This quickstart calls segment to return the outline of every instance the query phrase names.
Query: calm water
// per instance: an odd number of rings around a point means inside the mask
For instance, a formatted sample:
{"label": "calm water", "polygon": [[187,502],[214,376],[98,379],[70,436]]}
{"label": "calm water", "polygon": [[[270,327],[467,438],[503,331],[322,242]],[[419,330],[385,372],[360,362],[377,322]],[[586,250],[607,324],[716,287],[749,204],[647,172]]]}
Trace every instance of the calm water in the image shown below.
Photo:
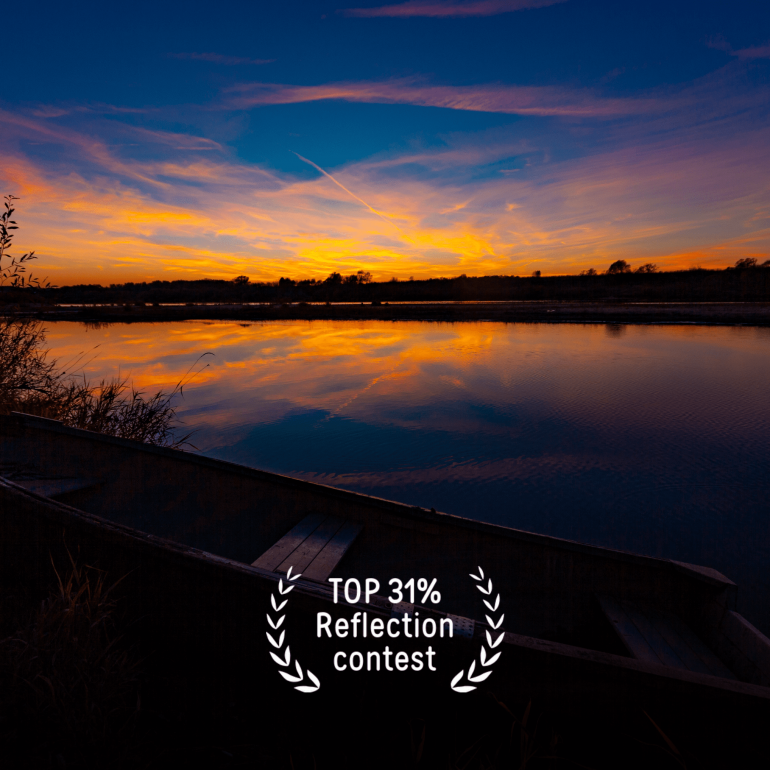
{"label": "calm water", "polygon": [[770,330],[743,327],[570,325],[474,323],[296,322],[256,324],[187,322],[168,324],[114,325],[93,330],[72,322],[49,325],[49,343],[60,361],[88,350],[85,371],[91,377],[130,375],[141,388],[172,387],[203,352],[214,352],[197,366],[209,363],[185,389],[179,412],[200,451],[206,455],[460,515],[587,542],[712,566],[742,585],[739,609],[766,632],[770,631]]}

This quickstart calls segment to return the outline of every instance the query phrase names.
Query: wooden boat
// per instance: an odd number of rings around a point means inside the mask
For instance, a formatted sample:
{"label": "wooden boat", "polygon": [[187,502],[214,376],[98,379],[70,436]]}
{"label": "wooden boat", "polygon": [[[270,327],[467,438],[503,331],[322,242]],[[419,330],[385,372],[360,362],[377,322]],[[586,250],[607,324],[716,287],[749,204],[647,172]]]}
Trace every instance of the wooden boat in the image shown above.
{"label": "wooden boat", "polygon": [[[733,609],[736,587],[727,577],[710,568],[612,550],[480,522],[320,485],[183,452],[72,429],[54,421],[16,414],[0,418],[0,576],[41,588],[52,582],[51,562],[66,563],[66,549],[124,581],[125,596],[160,659],[198,666],[204,660],[224,677],[257,678],[262,688],[314,690],[308,667],[327,693],[373,680],[381,686],[431,687],[451,698],[465,687],[503,692],[515,689],[534,695],[581,702],[588,696],[606,703],[666,701],[766,708],[770,701],[770,641]],[[453,633],[444,637],[352,637],[356,612],[385,624],[405,617],[451,621]],[[336,652],[354,668],[354,651],[382,651],[385,643],[408,653],[408,671],[339,670],[333,665]],[[348,579],[378,581],[368,604],[335,603],[331,580],[336,578],[341,597]],[[388,601],[392,579],[426,578],[431,586],[428,597],[403,595],[401,603]],[[347,637],[318,636],[318,613],[349,620]],[[436,672],[413,670],[413,652],[434,648]],[[277,639],[286,630],[293,657]],[[287,623],[275,629],[281,612]]]}

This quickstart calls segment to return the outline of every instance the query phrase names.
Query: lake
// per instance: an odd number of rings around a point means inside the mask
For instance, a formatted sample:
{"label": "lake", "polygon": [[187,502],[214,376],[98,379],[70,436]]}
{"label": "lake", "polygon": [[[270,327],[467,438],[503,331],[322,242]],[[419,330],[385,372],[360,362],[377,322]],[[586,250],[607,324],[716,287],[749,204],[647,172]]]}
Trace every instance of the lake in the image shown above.
{"label": "lake", "polygon": [[205,455],[459,515],[589,543],[712,566],[740,584],[739,610],[766,633],[770,632],[770,329],[730,326],[370,322],[318,322],[243,323],[190,321],[164,324],[118,324],[101,327],[62,322],[47,324],[51,354],[90,378],[128,376],[142,390],[170,389],[192,368],[195,373],[179,398],[179,415],[197,450]]}

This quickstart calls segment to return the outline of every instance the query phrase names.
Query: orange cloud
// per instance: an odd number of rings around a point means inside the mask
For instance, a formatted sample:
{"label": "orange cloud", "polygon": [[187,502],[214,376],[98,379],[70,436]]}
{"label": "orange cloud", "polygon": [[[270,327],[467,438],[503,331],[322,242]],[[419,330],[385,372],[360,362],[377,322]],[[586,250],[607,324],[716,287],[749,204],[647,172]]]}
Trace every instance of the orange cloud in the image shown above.
{"label": "orange cloud", "polygon": [[[672,359],[682,366],[682,339],[702,364],[704,351],[731,353],[731,379],[755,384],[756,398],[762,398],[756,375],[757,336],[766,330],[689,326],[667,327],[664,333],[649,326],[629,326],[622,348],[630,342],[635,355],[617,357],[618,341],[601,325],[502,324],[490,322],[432,325],[419,322],[311,322],[242,324],[223,322],[111,325],[95,329],[68,322],[55,323],[47,334],[52,356],[63,363],[81,358],[82,372],[93,381],[116,376],[130,377],[137,388],[170,390],[192,370],[198,372],[185,388],[185,397],[177,402],[188,429],[200,430],[193,442],[200,448],[234,441],[259,423],[275,422],[301,412],[320,421],[351,417],[365,423],[411,428],[418,419],[422,430],[450,431],[470,436],[479,431],[479,422],[472,414],[434,408],[436,403],[471,397],[479,404],[498,404],[502,390],[515,402],[530,401],[535,409],[546,398],[553,414],[574,407],[574,393],[581,393],[581,415],[599,425],[610,411],[624,414],[627,428],[649,426],[649,409],[623,410],[629,382],[638,379],[640,354],[648,381],[659,382],[670,376]],[[652,401],[662,423],[675,426],[687,412],[680,398],[662,401],[655,389],[641,387],[636,396]],[[554,462],[550,456],[508,469],[494,462],[474,467],[474,477],[490,478],[532,473],[538,464]],[[506,420],[485,422],[485,435],[510,436],[511,426]],[[613,367],[597,367],[595,361],[615,357]],[[734,359],[738,350],[752,353],[740,360]],[[590,465],[598,460],[581,456],[580,463]],[[707,355],[705,360],[721,361],[721,356]],[[199,359],[208,350],[216,354]]]}
{"label": "orange cloud", "polygon": [[[171,391],[192,370],[196,373],[186,388],[187,397],[180,405],[219,398],[222,388],[239,394],[236,401],[249,405],[258,391],[260,399],[271,403],[274,415],[282,413],[282,403],[290,407],[326,411],[330,418],[358,410],[361,402],[375,391],[379,397],[394,397],[408,387],[415,399],[429,404],[432,395],[424,390],[423,366],[451,361],[455,376],[448,380],[452,387],[462,386],[462,375],[490,365],[496,353],[510,344],[486,324],[455,325],[442,331],[437,344],[436,333],[426,335],[424,326],[417,323],[364,322],[355,324],[334,322],[287,324],[242,324],[223,322],[191,322],[166,324],[161,335],[153,324],[111,325],[96,329],[64,321],[47,332],[52,357],[69,366],[71,373],[97,381],[117,376],[128,377],[138,389]],[[205,351],[216,351],[216,355],[199,358]]]}
{"label": "orange cloud", "polygon": [[[377,279],[489,274],[563,273],[605,267],[620,257],[637,264],[652,261],[662,267],[725,266],[744,256],[770,256],[770,191],[764,169],[770,166],[770,143],[765,125],[744,120],[739,130],[713,105],[700,113],[704,125],[688,126],[680,114],[646,115],[644,121],[610,122],[602,135],[608,142],[582,157],[554,161],[530,139],[512,139],[504,132],[448,137],[444,146],[429,150],[417,149],[352,163],[312,179],[300,179],[241,161],[212,139],[107,122],[76,130],[49,118],[0,111],[4,142],[0,152],[0,181],[5,192],[20,196],[16,242],[20,251],[35,250],[40,257],[39,270],[57,284],[249,275],[254,280],[274,280],[281,276],[322,278],[334,271],[370,270]],[[684,95],[690,101],[709,88],[703,83]],[[134,143],[143,147],[141,159],[129,156]],[[744,99],[739,89],[731,90],[730,99]]]}

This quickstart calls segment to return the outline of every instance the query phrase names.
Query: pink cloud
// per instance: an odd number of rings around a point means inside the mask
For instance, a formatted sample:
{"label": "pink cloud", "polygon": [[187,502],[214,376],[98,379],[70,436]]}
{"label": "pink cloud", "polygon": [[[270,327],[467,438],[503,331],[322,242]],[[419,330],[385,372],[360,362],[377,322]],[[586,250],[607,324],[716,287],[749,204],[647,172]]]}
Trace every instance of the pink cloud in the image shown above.
{"label": "pink cloud", "polygon": [[[153,174],[148,175],[143,167],[127,159],[122,159],[116,155],[109,141],[58,124],[46,118],[39,119],[36,110],[32,117],[0,109],[0,124],[4,133],[4,138],[9,146],[20,138],[67,148],[66,155],[70,161],[77,157],[83,163],[90,164],[119,178],[160,188],[170,189],[169,183]],[[119,123],[114,127],[118,133],[145,144],[165,145],[176,150],[196,151],[209,150],[218,151],[222,149],[218,143],[208,138],[165,131],[154,131],[140,127]]]}
{"label": "pink cloud", "polygon": [[[227,96],[266,105],[321,98],[394,101],[478,109],[482,99],[502,110],[531,109],[533,114],[601,115],[647,110],[641,119],[603,122],[589,154],[561,160],[548,155],[554,124],[527,137],[496,128],[469,136],[451,133],[440,147],[412,146],[407,153],[385,153],[312,177],[285,175],[244,161],[211,139],[125,124],[85,111],[80,130],[49,117],[0,111],[0,186],[22,198],[19,249],[38,251],[44,270],[55,283],[149,280],[160,277],[249,275],[254,279],[274,280],[279,275],[324,277],[334,270],[347,273],[366,268],[379,278],[493,273],[576,272],[586,267],[603,268],[621,256],[635,265],[651,261],[668,268],[693,264],[724,266],[743,256],[770,257],[770,197],[765,170],[770,162],[765,87],[758,90],[741,78],[746,65],[735,60],[718,72],[685,88],[659,90],[640,100],[603,100],[588,91],[487,86],[474,89],[420,86],[415,80],[368,84],[346,83],[312,87],[259,84],[232,89]],[[500,161],[499,173],[474,173]],[[571,124],[568,129],[584,136],[585,125]],[[28,150],[32,144],[46,144],[45,153]],[[522,167],[514,173],[508,164],[514,156]]]}
{"label": "pink cloud", "polygon": [[707,41],[707,45],[711,48],[723,51],[741,60],[745,60],[761,58],[770,58],[770,43],[760,46],[754,46],[736,50],[720,35]]}
{"label": "pink cloud", "polygon": [[127,131],[146,143],[156,143],[168,145],[177,150],[204,151],[222,151],[223,147],[220,143],[208,138],[188,134],[165,131],[157,131],[135,126],[126,126]]}
{"label": "pink cloud", "polygon": [[378,82],[345,82],[314,86],[299,86],[265,83],[244,84],[230,88],[226,106],[244,109],[250,107],[337,99],[352,102],[399,104],[408,104],[462,110],[527,115],[554,116],[612,116],[644,113],[656,109],[657,102],[650,99],[600,98],[587,89],[573,90],[550,87],[517,86],[498,84],[471,86],[431,86],[404,79]]}
{"label": "pink cloud", "polygon": [[742,59],[770,58],[770,44],[769,45],[752,47],[737,50],[731,52],[732,55]]}
{"label": "pink cloud", "polygon": [[[306,180],[277,176],[225,154],[211,153],[131,160],[112,156],[113,145],[69,130],[53,136],[49,120],[39,120],[37,134],[65,144],[68,167],[18,153],[0,158],[4,188],[22,197],[24,218],[21,246],[37,249],[48,274],[57,283],[154,279],[160,277],[251,275],[255,279],[273,280],[279,275],[323,277],[334,269],[346,273],[366,268],[379,277],[499,273],[576,272],[584,267],[604,268],[620,255],[636,264],[651,260],[663,266],[728,264],[745,255],[768,254],[770,231],[767,227],[768,196],[765,173],[770,152],[763,127],[731,138],[713,136],[701,126],[642,144],[635,141],[586,157],[532,166],[525,173],[464,181],[463,168],[527,149],[495,142],[473,143],[390,160],[391,164],[456,167],[458,175],[448,183],[429,175],[387,173],[382,161],[353,163],[326,176]],[[33,134],[36,121],[25,119],[15,124],[26,138]],[[82,159],[99,168],[86,179],[76,171]],[[152,140],[173,149],[179,146],[178,137],[169,132],[167,142]],[[397,228],[374,215],[369,205],[397,223]],[[14,125],[3,113],[5,130]],[[155,181],[149,188],[136,182]]]}
{"label": "pink cloud", "polygon": [[489,16],[521,10],[539,8],[565,2],[567,0],[451,0],[442,2],[435,0],[409,0],[409,2],[372,8],[357,8],[340,11],[345,15],[349,16],[369,18],[374,17],[431,17],[438,18],[484,16]]}

